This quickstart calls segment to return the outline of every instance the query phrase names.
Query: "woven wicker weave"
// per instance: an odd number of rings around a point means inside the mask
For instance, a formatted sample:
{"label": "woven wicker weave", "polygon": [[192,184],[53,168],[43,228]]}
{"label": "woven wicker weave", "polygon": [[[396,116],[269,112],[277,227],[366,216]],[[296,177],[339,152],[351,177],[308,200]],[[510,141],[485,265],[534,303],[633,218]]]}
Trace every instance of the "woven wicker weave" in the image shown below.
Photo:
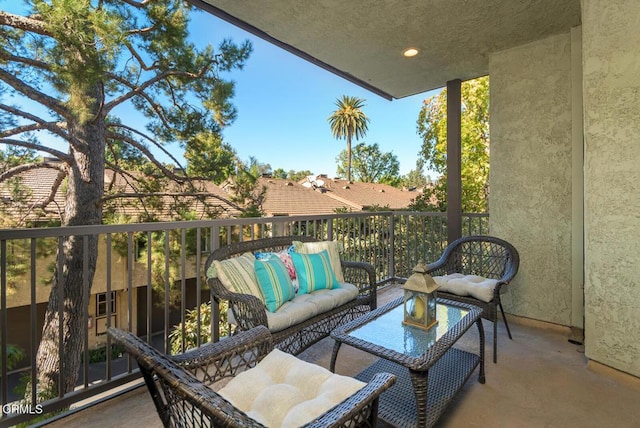
{"label": "woven wicker weave", "polygon": [[504,286],[510,282],[518,272],[519,266],[519,255],[516,249],[509,243],[501,239],[490,236],[468,236],[456,240],[449,244],[438,261],[428,265],[428,273],[433,276],[438,276],[455,273],[479,276],[499,280],[494,290],[493,299],[488,303],[470,296],[460,296],[445,292],[437,292],[438,296],[442,298],[479,306],[483,309],[482,317],[493,322],[493,362],[497,363],[497,324],[498,320],[497,309],[499,308],[507,330],[508,338],[512,338],[501,302],[500,295]]}
{"label": "woven wicker weave", "polygon": [[[477,367],[479,367],[478,382],[485,383],[484,362],[484,333],[481,317],[481,309],[475,306],[446,300],[438,299],[438,304],[457,307],[469,311],[466,315],[453,325],[439,338],[419,355],[410,355],[398,349],[389,349],[378,343],[383,341],[377,338],[370,341],[361,339],[350,333],[356,329],[373,321],[401,305],[404,301],[401,297],[352,322],[338,328],[331,334],[335,341],[330,367],[333,371],[342,342],[351,346],[382,358],[356,377],[361,380],[366,381],[379,371],[394,373],[398,378],[397,384],[381,397],[379,413],[381,418],[395,426],[404,427],[425,427],[432,426]],[[453,345],[475,324],[478,330],[479,350],[477,354],[453,348]],[[403,328],[399,322],[398,330],[391,334],[401,334]]]}
{"label": "woven wicker weave", "polygon": [[[273,348],[270,332],[261,326],[174,357],[167,357],[132,334],[115,328],[108,328],[108,334],[136,359],[164,427],[264,427],[262,425],[232,405],[208,386],[224,378],[232,377],[262,360]],[[305,426],[310,427],[375,427],[377,420],[378,397],[395,383],[395,376],[387,373],[378,373],[372,376],[365,387]]]}
{"label": "woven wicker weave", "polygon": [[[345,304],[326,312],[317,315],[305,321],[277,332],[272,332],[274,346],[286,352],[296,355],[323,338],[328,337],[333,329],[362,315],[376,308],[377,298],[375,280],[375,271],[372,265],[366,263],[346,261],[342,260],[342,265],[345,281],[357,286],[360,292],[357,298]],[[228,300],[237,325],[237,331],[245,331],[260,325],[268,326],[265,305],[255,296],[230,292],[222,284],[218,278],[209,278],[207,282],[210,286],[212,299],[218,302]],[[246,252],[275,252],[288,248],[294,241],[311,242],[318,241],[314,238],[305,236],[285,236],[260,239],[230,244],[213,251],[206,262],[205,268],[207,271],[214,260],[223,260],[240,255]]]}

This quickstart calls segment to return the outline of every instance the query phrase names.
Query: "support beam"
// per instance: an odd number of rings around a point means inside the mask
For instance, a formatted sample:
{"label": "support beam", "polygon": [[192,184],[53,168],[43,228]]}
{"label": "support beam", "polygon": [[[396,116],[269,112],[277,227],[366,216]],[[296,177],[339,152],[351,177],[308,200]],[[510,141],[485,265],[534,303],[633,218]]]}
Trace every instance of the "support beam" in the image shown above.
{"label": "support beam", "polygon": [[462,231],[461,162],[461,81],[458,79],[447,82],[447,201],[448,241],[449,243],[461,237]]}
{"label": "support beam", "polygon": [[572,277],[571,324],[572,337],[571,341],[582,344],[584,339],[584,206],[584,138],[583,105],[582,31],[581,27],[571,28],[572,116],[572,175],[571,179],[572,191],[572,218],[571,222],[572,228],[571,238],[572,244]]}

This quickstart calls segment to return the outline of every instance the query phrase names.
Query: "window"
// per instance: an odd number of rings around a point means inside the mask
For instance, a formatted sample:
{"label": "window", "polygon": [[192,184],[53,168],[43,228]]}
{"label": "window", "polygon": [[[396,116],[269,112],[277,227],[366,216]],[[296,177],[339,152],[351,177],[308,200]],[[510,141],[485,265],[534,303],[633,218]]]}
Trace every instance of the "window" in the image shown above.
{"label": "window", "polygon": [[100,293],[96,295],[96,317],[107,316],[107,305],[110,304],[110,311],[111,315],[116,314],[116,307],[117,309],[116,300],[116,292],[112,290],[110,299],[107,299],[107,293]]}

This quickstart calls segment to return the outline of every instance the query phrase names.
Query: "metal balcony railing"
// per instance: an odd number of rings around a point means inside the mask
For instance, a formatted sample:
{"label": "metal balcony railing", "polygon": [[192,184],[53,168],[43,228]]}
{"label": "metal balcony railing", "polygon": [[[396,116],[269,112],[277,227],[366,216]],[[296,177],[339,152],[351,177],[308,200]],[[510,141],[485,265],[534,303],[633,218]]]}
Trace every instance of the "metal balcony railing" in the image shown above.
{"label": "metal balcony railing", "polygon": [[[344,259],[368,262],[375,266],[379,286],[408,276],[419,259],[429,262],[437,259],[447,244],[447,219],[445,213],[401,212],[370,212],[313,216],[278,217],[49,228],[0,230],[0,399],[2,406],[0,427],[10,426],[69,408],[76,403],[110,391],[140,377],[133,361],[118,354],[104,333],[108,326],[117,326],[134,332],[167,354],[171,352],[170,333],[185,338],[190,310],[199,319],[205,319],[205,304],[210,301],[205,279],[204,264],[210,251],[230,243],[277,235],[308,235],[323,240],[336,240],[342,243]],[[45,401],[36,398],[36,358],[55,265],[61,267],[63,260],[57,256],[66,238],[81,240],[87,249],[89,237],[98,237],[98,261],[90,291],[88,257],[84,257],[82,278],[79,283],[89,304],[82,331],[78,332],[83,338],[82,363],[76,388],[72,392],[56,391]],[[210,336],[215,341],[226,332],[226,309],[213,306],[206,333],[197,322],[195,346]],[[489,234],[489,214],[465,214],[463,218],[463,235]],[[181,352],[189,343],[182,339],[177,346]],[[32,398],[24,401],[25,388]],[[60,354],[61,363],[67,357]],[[68,296],[58,296],[62,301]]]}

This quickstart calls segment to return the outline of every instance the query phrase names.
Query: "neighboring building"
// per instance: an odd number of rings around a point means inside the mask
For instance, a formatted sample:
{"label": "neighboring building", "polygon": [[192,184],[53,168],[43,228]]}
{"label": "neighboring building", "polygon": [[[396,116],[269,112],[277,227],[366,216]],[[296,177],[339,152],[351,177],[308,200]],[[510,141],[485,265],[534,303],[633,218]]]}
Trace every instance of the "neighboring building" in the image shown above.
{"label": "neighboring building", "polygon": [[325,175],[319,175],[296,182],[289,180],[264,177],[259,180],[260,184],[266,186],[267,192],[263,208],[266,216],[306,215],[327,214],[335,213],[336,209],[345,209],[349,211],[365,211],[376,207],[391,210],[405,210],[420,192],[415,190],[402,190],[386,184],[354,182],[349,183],[345,180],[334,178],[329,178]]}
{"label": "neighboring building", "polygon": [[314,189],[310,187],[306,187],[297,182],[285,179],[280,179],[264,177],[259,180],[259,184],[265,186],[267,190],[265,200],[263,204],[263,210],[266,216],[314,215],[335,213],[337,209],[348,208],[356,208],[350,205],[328,198],[322,193],[320,189]]}
{"label": "neighboring building", "polygon": [[320,190],[324,189],[323,194],[334,199],[348,204],[358,211],[365,211],[373,208],[377,208],[393,210],[406,210],[410,203],[420,194],[420,190],[407,190],[401,189],[385,184],[377,183],[349,182],[346,180],[336,178],[330,179],[325,176],[318,176],[325,182]]}

